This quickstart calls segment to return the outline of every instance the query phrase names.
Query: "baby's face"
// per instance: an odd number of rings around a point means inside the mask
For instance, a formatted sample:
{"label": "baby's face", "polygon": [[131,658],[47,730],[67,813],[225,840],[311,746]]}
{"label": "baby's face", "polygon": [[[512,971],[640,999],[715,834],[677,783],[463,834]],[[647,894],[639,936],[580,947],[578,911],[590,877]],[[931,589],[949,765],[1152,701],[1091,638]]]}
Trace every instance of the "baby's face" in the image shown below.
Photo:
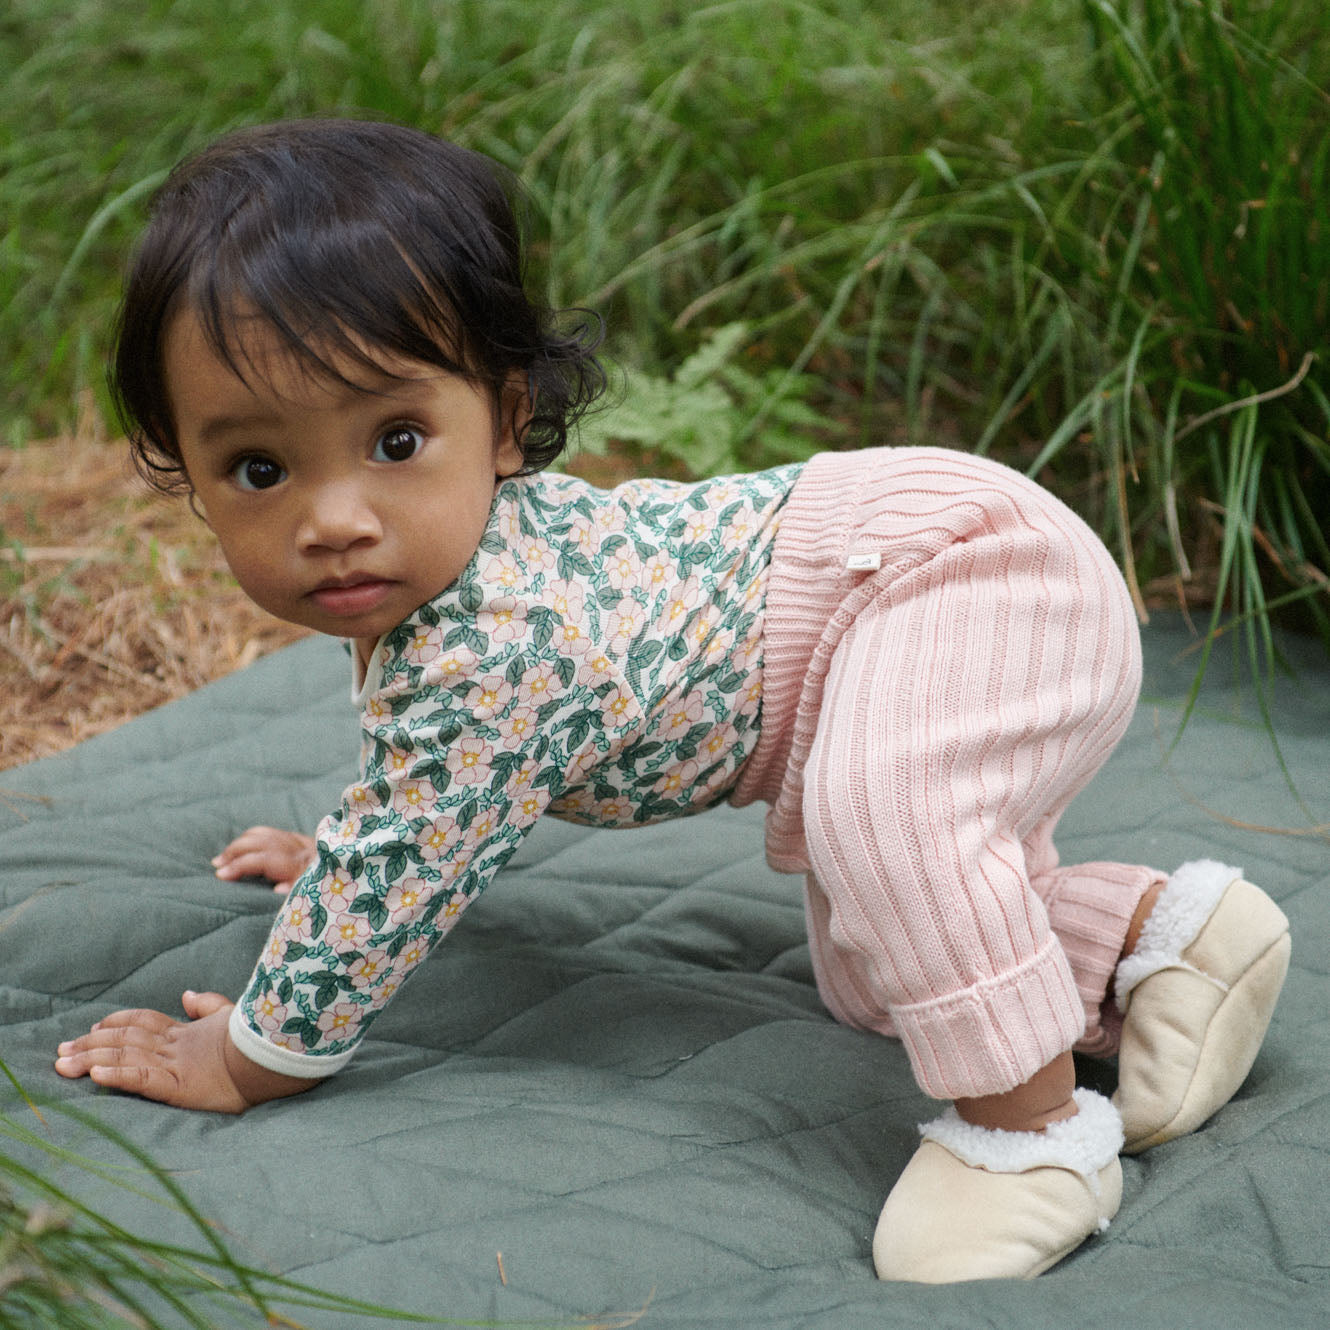
{"label": "baby's face", "polygon": [[285,620],[368,645],[454,581],[474,554],[487,522],[497,478],[517,472],[523,460],[509,427],[497,429],[489,394],[465,379],[423,364],[391,365],[406,381],[384,376],[371,395],[310,374],[261,322],[245,333],[240,363],[257,368],[247,385],[213,352],[192,312],[176,317],[166,337],[165,364],[180,454],[199,503],[240,585],[258,605]]}

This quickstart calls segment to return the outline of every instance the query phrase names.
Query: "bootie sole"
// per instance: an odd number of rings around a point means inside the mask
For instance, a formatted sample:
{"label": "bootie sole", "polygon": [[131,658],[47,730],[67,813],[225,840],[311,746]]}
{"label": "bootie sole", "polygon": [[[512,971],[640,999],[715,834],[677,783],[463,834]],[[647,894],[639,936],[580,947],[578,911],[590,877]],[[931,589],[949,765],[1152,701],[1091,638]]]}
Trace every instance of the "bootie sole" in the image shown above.
{"label": "bootie sole", "polygon": [[[1230,886],[1196,940],[1181,953],[1184,966],[1162,970],[1142,981],[1129,997],[1119,1056],[1120,1088],[1113,1100],[1124,1118],[1125,1153],[1134,1154],[1194,1131],[1230,1100],[1248,1076],[1262,1044],[1287,973],[1291,950],[1287,919],[1263,891],[1239,879]],[[1249,949],[1247,956],[1224,955],[1226,951]]]}

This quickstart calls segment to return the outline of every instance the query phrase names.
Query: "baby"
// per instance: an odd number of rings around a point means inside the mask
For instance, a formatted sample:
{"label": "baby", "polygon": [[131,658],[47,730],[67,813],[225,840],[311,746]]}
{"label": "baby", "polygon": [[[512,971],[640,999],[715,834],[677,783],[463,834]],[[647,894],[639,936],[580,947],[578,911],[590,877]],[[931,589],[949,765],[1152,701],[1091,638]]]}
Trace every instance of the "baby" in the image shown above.
{"label": "baby", "polygon": [[[1258,1052],[1289,962],[1287,920],[1237,869],[1202,859],[1172,873],[1121,863],[1058,864],[1054,826],[1124,733],[1140,683],[1139,640],[1128,596],[1109,554],[1076,515],[1013,470],[956,452],[912,447],[823,454],[804,464],[686,484],[642,479],[607,492],[546,470],[604,384],[589,320],[569,326],[528,296],[508,187],[490,161],[422,133],[383,124],[330,120],[276,124],[230,135],[177,168],[162,189],[125,288],[114,378],[139,465],[160,488],[187,492],[245,591],[273,615],[349,641],[363,734],[359,777],[315,836],[251,827],[217,856],[218,877],[267,876],[286,897],[240,1000],[186,992],[184,1023],[153,1011],[117,1012],[59,1048],[57,1071],[174,1105],[232,1113],[306,1089],[344,1066],[380,1011],[544,815],[623,827],[764,799],[771,865],[804,876],[808,934],[819,992],[837,1020],[902,1040],[921,1089],[949,1101],[885,1201],[872,1248],[880,1277],[933,1282],[1039,1274],[1107,1224],[1121,1202],[1120,1150],[1139,1151],[1197,1128],[1238,1089]],[[1072,1050],[1119,1058],[1114,1102],[1075,1086]]]}

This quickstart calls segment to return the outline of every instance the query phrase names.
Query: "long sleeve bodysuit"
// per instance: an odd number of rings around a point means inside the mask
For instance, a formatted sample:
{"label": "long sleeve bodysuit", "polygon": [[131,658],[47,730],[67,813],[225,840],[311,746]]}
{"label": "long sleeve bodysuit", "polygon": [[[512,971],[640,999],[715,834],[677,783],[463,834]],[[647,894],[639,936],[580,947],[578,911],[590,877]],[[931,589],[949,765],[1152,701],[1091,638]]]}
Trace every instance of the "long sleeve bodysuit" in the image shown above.
{"label": "long sleeve bodysuit", "polygon": [[363,727],[360,777],[317,831],[318,859],[288,896],[230,1026],[244,1054],[288,1075],[325,1076],[346,1063],[374,1017],[545,814],[624,827],[697,812],[720,801],[769,801],[768,854],[776,868],[805,873],[807,918],[820,992],[838,1019],[903,1038],[922,1087],[942,1097],[1008,1090],[1072,1044],[1106,1053],[1115,1040],[1106,992],[1132,909],[1160,872],[1123,864],[1059,867],[1051,838],[1058,815],[1110,752],[1133,708],[1140,673],[1136,629],[1121,579],[1098,539],[1047,492],[996,464],[935,449],[881,449],[692,485],[642,480],[606,492],[548,473],[501,484],[479,549],[458,580],[380,641],[359,691]]}

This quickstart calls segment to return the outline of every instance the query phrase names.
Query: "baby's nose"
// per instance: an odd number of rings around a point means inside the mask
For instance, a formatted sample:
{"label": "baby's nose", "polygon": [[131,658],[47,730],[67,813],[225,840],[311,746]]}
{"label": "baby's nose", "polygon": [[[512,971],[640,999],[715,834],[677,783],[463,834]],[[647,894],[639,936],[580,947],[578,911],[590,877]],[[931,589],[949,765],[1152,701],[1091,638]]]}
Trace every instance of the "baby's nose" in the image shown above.
{"label": "baby's nose", "polygon": [[303,550],[320,548],[342,550],[359,544],[376,542],[382,535],[382,526],[373,507],[357,487],[346,485],[322,487],[313,497],[302,522],[298,539]]}

